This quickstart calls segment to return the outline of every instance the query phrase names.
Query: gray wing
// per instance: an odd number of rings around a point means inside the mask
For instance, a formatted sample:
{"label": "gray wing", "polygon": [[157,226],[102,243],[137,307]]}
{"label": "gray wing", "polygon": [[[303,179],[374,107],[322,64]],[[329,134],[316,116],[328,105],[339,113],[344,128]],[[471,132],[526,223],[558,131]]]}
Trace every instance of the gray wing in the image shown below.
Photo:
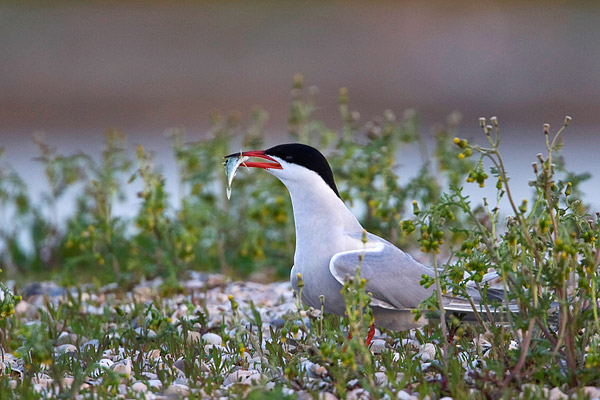
{"label": "gray wing", "polygon": [[331,272],[337,281],[343,284],[346,276],[354,276],[360,262],[359,257],[363,255],[361,266],[361,276],[367,280],[366,291],[372,293],[373,304],[384,308],[403,309],[411,309],[416,307],[433,292],[431,287],[427,289],[419,284],[424,274],[432,277],[433,271],[415,260],[410,256],[388,242],[370,234],[368,247],[364,249],[341,252],[336,254],[331,258],[329,266]]}
{"label": "gray wing", "polygon": [[[346,276],[354,276],[362,254],[361,276],[367,280],[366,291],[372,293],[372,305],[390,309],[404,310],[416,308],[420,303],[432,294],[433,287],[425,288],[419,284],[423,275],[434,276],[433,269],[418,262],[409,255],[390,243],[372,234],[368,234],[368,243],[366,248],[337,253],[331,258],[329,266],[331,273],[337,281],[343,284]],[[448,311],[467,312],[472,312],[471,303],[465,299],[445,295],[443,299],[444,306]],[[469,287],[468,291],[476,306],[482,300],[478,291],[473,287]],[[491,298],[502,299],[503,295],[502,291],[497,289],[490,289],[487,294]],[[484,281],[493,281],[497,274],[487,274]]]}

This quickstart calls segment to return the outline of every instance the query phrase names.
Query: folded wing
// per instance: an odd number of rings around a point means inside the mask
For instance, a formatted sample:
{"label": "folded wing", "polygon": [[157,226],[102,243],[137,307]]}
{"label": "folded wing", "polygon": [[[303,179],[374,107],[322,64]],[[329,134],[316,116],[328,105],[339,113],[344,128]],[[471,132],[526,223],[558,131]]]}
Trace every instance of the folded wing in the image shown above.
{"label": "folded wing", "polygon": [[[430,276],[435,275],[433,269],[418,262],[409,255],[388,242],[374,235],[369,234],[366,248],[337,253],[332,258],[329,265],[330,271],[337,281],[343,284],[346,276],[355,276],[357,267],[361,264],[361,277],[367,280],[366,291],[372,293],[372,305],[390,309],[403,310],[413,309],[432,294],[434,287],[424,288],[420,283],[423,275]],[[467,299],[449,296],[443,298],[444,306],[448,311],[465,312],[473,312],[471,304]],[[469,294],[476,307],[482,299],[475,287],[468,287]],[[487,297],[501,300],[503,296],[502,290],[489,288]],[[496,274],[487,274],[485,281],[492,281]]]}

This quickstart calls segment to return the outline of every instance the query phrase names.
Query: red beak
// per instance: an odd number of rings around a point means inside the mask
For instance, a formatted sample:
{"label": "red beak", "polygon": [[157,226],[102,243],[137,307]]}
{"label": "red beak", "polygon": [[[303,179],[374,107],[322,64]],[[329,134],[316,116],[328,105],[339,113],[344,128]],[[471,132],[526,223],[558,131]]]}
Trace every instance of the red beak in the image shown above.
{"label": "red beak", "polygon": [[225,158],[240,156],[255,157],[265,159],[273,162],[262,162],[246,161],[241,164],[247,167],[252,167],[266,169],[282,169],[282,166],[274,159],[270,156],[266,155],[264,151],[248,151],[240,153],[235,153],[225,156]]}

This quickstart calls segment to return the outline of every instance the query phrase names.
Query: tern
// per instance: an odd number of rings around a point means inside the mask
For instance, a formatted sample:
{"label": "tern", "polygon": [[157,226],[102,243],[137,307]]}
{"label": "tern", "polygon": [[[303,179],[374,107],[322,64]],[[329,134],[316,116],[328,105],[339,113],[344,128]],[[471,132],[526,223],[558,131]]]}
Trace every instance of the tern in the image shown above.
{"label": "tern", "polygon": [[[366,291],[372,293],[371,306],[376,325],[396,331],[401,331],[423,326],[428,322],[424,317],[415,321],[413,310],[432,294],[434,287],[426,288],[419,284],[423,275],[434,276],[434,269],[420,263],[408,254],[384,239],[367,232],[365,244],[363,237],[365,231],[357,219],[347,207],[338,192],[331,167],[325,157],[316,149],[307,145],[294,143],[278,145],[263,151],[249,151],[232,154],[225,157],[257,157],[267,161],[244,161],[242,165],[266,170],[280,180],[288,189],[292,203],[296,237],[296,246],[291,274],[291,282],[294,289],[298,290],[298,273],[303,278],[302,302],[319,310],[323,298],[324,311],[344,316],[345,302],[341,290],[346,276],[355,276],[357,268],[361,264],[361,277],[367,280]],[[443,298],[444,309],[450,312],[473,313],[472,305],[465,299],[449,296]],[[476,305],[483,299],[474,287],[468,289],[473,301]]]}

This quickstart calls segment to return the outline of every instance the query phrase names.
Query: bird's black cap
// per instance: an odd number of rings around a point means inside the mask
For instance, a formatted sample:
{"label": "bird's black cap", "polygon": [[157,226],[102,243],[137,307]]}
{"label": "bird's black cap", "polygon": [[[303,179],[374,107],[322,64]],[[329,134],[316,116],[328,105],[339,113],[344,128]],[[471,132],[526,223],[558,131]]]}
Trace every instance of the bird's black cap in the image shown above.
{"label": "bird's black cap", "polygon": [[340,197],[334,180],[333,173],[326,159],[321,152],[311,146],[295,143],[277,145],[264,151],[266,155],[277,157],[289,163],[300,165],[317,173],[322,178],[338,197]]}

